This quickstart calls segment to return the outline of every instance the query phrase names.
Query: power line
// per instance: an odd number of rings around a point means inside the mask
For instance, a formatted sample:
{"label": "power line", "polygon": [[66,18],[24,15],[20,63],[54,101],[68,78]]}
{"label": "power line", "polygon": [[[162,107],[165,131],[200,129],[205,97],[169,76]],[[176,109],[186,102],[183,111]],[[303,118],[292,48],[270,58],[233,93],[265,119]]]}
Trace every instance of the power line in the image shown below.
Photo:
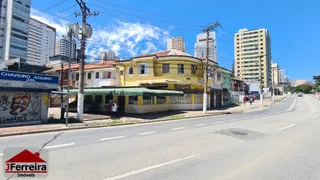
{"label": "power line", "polygon": [[112,6],[119,7],[125,9],[131,10],[133,11],[140,12],[151,15],[162,17],[170,18],[178,20],[186,21],[191,22],[200,22],[198,21],[188,19],[180,18],[171,16],[167,16],[155,13],[145,11],[137,9],[131,8],[126,6],[118,5],[113,3],[100,0],[96,0],[106,4],[108,4]]}
{"label": "power line", "polygon": [[154,21],[162,22],[163,23],[174,24],[186,26],[192,27],[203,28],[204,26],[193,25],[189,24],[180,23],[172,22],[156,19],[146,17],[137,15],[124,12],[108,8],[100,6],[96,6],[96,7],[110,11],[116,12],[127,15],[132,16],[138,17],[139,18],[146,19]]}
{"label": "power line", "polygon": [[233,38],[234,36],[234,34],[227,30],[227,29],[220,25],[220,29],[221,28],[231,35]]}
{"label": "power line", "polygon": [[39,10],[37,11],[41,11],[33,15],[37,15],[41,13],[42,11],[43,13],[63,3],[68,0],[64,0],[62,1],[47,8],[43,10]]}

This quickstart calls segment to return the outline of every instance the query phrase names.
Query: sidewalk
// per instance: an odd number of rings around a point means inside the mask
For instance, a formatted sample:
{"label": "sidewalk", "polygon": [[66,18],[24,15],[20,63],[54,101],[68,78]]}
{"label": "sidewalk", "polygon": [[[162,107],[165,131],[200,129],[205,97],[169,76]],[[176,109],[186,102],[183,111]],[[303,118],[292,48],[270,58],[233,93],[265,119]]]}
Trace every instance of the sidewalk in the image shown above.
{"label": "sidewalk", "polygon": [[[22,126],[14,127],[0,128],[0,136],[7,136],[16,135],[37,133],[69,130],[89,128],[93,128],[102,127],[124,125],[142,123],[148,123],[158,121],[164,121],[175,120],[179,119],[200,117],[211,116],[215,116],[225,114],[234,114],[246,112],[258,111],[273,104],[274,102],[270,99],[264,99],[263,106],[262,108],[260,105],[259,99],[251,105],[247,102],[248,103],[238,106],[234,106],[230,107],[212,110],[208,110],[206,115],[201,110],[193,111],[169,111],[165,112],[153,113],[144,114],[142,118],[140,114],[130,114],[115,120],[111,119],[109,115],[96,115],[88,114],[84,115],[84,121],[81,123],[70,123],[67,128],[64,124],[61,123],[57,124],[46,124],[38,125]],[[59,116],[60,112],[59,108],[57,109],[50,110],[49,117],[50,113],[54,113]],[[275,102],[278,102],[286,97],[280,96],[282,97],[277,97]],[[76,117],[76,113],[69,113],[71,117]]]}

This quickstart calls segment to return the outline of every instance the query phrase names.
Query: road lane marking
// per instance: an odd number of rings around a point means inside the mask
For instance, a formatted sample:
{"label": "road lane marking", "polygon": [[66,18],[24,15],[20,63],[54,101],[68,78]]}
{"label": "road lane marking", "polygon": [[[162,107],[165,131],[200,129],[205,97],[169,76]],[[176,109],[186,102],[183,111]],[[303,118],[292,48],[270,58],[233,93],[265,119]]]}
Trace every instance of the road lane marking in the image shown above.
{"label": "road lane marking", "polygon": [[237,121],[239,119],[233,119],[230,121]]}
{"label": "road lane marking", "polygon": [[3,156],[3,153],[1,153],[0,156]]}
{"label": "road lane marking", "polygon": [[297,99],[295,99],[293,103],[289,109],[286,111],[289,111],[293,108],[295,104]]}
{"label": "road lane marking", "polygon": [[291,124],[291,125],[278,129],[278,131],[284,130],[292,127],[296,125],[297,124]]}
{"label": "road lane marking", "polygon": [[185,127],[180,127],[171,129],[173,131],[178,130],[185,129]]}
{"label": "road lane marking", "polygon": [[138,135],[146,135],[155,133],[155,131],[150,131],[152,132],[147,132],[141,133]]}
{"label": "road lane marking", "polygon": [[61,147],[70,146],[74,145],[76,143],[67,143],[69,144],[64,144],[49,146],[45,147],[45,149],[49,149]]}
{"label": "road lane marking", "polygon": [[133,171],[119,175],[112,177],[104,179],[105,180],[116,180],[121,179],[138,174],[155,169],[165,166],[166,166],[183,161],[199,156],[199,154],[195,154],[190,156],[189,156],[173,160],[169,161],[164,163],[158,164],[141,169]]}
{"label": "road lane marking", "polygon": [[254,116],[254,118],[258,118],[260,116]]}
{"label": "road lane marking", "polygon": [[242,117],[244,118],[240,118],[243,119],[248,119],[248,117]]}
{"label": "road lane marking", "polygon": [[194,125],[197,127],[204,126],[208,124],[196,124],[198,125]]}
{"label": "road lane marking", "polygon": [[318,116],[319,115],[315,115],[311,118],[314,118]]}
{"label": "road lane marking", "polygon": [[114,136],[116,137],[112,137],[104,138],[100,139],[100,141],[111,140],[124,138],[127,136]]}
{"label": "road lane marking", "polygon": [[217,124],[219,123],[223,123],[225,121],[216,121],[218,122],[213,122]]}

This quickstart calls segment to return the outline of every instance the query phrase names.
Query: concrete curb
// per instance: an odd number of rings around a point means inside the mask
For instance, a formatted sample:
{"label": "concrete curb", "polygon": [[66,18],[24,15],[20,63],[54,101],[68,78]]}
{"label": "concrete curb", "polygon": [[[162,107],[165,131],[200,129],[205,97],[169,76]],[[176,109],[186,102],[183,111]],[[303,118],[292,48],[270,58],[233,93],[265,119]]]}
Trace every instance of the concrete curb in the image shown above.
{"label": "concrete curb", "polygon": [[[265,109],[273,105],[273,104],[270,105],[250,110],[244,112],[244,110],[240,110],[232,112],[228,111],[221,112],[213,114],[203,115],[199,115],[190,117],[162,119],[153,121],[152,120],[139,122],[133,123],[135,122],[122,123],[116,124],[112,124],[104,125],[100,124],[92,126],[88,125],[77,127],[62,128],[46,129],[30,131],[21,132],[17,132],[0,134],[0,137],[16,136],[21,135],[33,134],[42,133],[54,132],[65,131],[76,130],[85,129],[98,128],[109,127],[120,126],[137,124],[141,124],[152,123],[170,121],[180,120],[189,119],[203,117],[209,117],[223,115],[231,113],[231,114],[250,113],[248,112],[260,111]],[[279,101],[279,102],[285,99],[287,98],[285,98]]]}

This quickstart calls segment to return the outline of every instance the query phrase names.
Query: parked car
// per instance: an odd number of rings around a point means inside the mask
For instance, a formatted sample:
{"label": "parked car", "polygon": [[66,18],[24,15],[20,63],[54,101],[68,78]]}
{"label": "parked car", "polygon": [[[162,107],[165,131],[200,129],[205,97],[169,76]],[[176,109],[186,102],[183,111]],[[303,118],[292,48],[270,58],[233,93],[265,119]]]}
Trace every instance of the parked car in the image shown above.
{"label": "parked car", "polygon": [[300,93],[299,92],[298,97],[303,97],[303,95],[304,94]]}
{"label": "parked car", "polygon": [[[84,101],[84,108],[83,112],[86,113],[90,112],[92,108],[92,103],[89,101]],[[77,112],[77,101],[72,101],[74,102],[69,103],[69,112]]]}

